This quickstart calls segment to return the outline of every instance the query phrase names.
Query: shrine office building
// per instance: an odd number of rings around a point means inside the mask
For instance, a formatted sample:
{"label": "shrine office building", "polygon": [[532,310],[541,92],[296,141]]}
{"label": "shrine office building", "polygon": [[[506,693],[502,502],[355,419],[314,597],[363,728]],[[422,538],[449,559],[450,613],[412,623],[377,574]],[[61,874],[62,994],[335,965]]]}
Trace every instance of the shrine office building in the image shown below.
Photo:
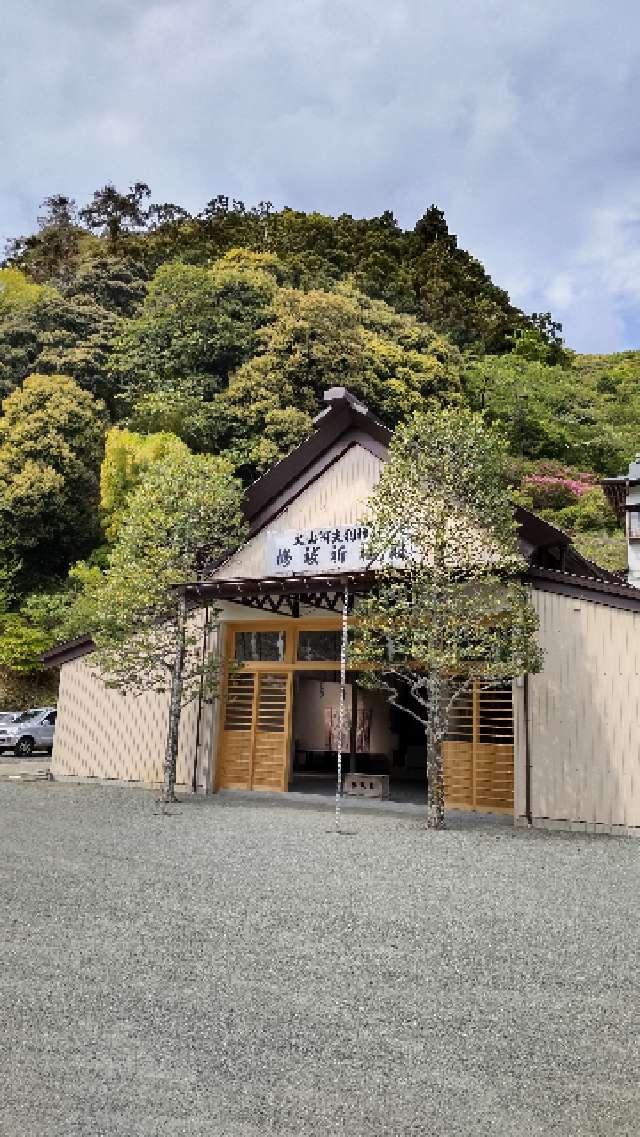
{"label": "shrine office building", "polygon": [[[387,459],[390,433],[355,396],[339,387],[330,389],[309,437],[246,490],[243,503],[250,536],[241,548],[187,589],[191,618],[198,627],[204,655],[215,652],[222,666],[218,698],[197,698],[184,709],[181,720],[177,777],[178,789],[203,793],[252,791],[332,793],[335,781],[340,681],[341,610],[345,584],[356,599],[370,588],[372,575],[363,559],[363,509]],[[516,510],[520,545],[528,566],[525,576],[537,614],[544,661],[540,674],[518,677],[498,688],[475,684],[453,715],[445,747],[447,807],[511,815],[515,824],[640,835],[640,590],[582,558],[564,533],[526,510]],[[46,665],[60,669],[58,713],[51,769],[53,779],[152,786],[160,784],[167,726],[167,698],[159,695],[124,696],[102,683],[89,636],[59,645],[46,654]],[[392,801],[425,799],[425,747],[421,727],[379,693],[359,688],[348,672],[343,735],[346,771],[385,776]]]}

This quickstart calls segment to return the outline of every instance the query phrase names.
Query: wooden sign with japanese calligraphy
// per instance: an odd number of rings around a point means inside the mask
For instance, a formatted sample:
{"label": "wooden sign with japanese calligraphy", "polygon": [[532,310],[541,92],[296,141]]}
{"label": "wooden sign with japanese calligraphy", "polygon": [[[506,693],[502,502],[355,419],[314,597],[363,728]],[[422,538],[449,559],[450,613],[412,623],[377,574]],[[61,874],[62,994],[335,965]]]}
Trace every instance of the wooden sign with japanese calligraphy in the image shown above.
{"label": "wooden sign with japanese calligraphy", "polygon": [[[318,575],[365,570],[376,566],[380,561],[372,561],[369,550],[370,530],[365,524],[339,527],[273,531],[269,534],[266,547],[266,571],[268,575]],[[411,544],[401,540],[396,547],[390,550],[385,559],[399,565],[404,564]]]}
{"label": "wooden sign with japanese calligraphy", "polygon": [[315,576],[335,572],[363,572],[368,568],[374,568],[384,563],[401,566],[405,564],[408,557],[416,555],[410,540],[401,539],[383,556],[372,559],[368,544],[372,534],[367,525],[340,525],[330,529],[288,529],[274,530],[267,534],[266,551],[266,571],[269,576]]}
{"label": "wooden sign with japanese calligraphy", "polygon": [[365,525],[340,527],[274,531],[269,534],[266,553],[268,575],[319,574],[350,571],[364,571],[370,563],[367,553],[369,530]]}

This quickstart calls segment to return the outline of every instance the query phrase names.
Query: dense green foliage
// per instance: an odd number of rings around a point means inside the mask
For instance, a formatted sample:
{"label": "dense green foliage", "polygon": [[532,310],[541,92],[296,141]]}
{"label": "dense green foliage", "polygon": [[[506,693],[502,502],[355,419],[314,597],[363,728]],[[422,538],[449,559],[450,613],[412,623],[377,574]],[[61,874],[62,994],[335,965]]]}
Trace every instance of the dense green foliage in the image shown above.
{"label": "dense green foliage", "polygon": [[580,356],[568,353],[563,366],[549,366],[537,360],[528,360],[514,352],[500,357],[488,356],[466,362],[464,382],[466,394],[472,407],[485,410],[490,420],[499,420],[505,425],[514,454],[538,460],[551,459],[606,475],[615,475],[622,472],[637,449],[640,435],[640,352],[628,352],[610,356]]}
{"label": "dense green foliage", "polygon": [[[0,469],[0,586],[5,633],[0,667],[27,669],[43,637],[50,641],[78,583],[69,570],[80,557],[99,566],[126,516],[128,498],[157,460],[170,453],[215,455],[246,484],[307,436],[326,387],[345,384],[391,428],[412,414],[443,406],[468,406],[503,426],[513,455],[511,480],[520,498],[571,532],[582,551],[610,567],[624,566],[624,548],[597,484],[598,475],[622,472],[637,447],[640,425],[640,352],[610,357],[579,357],[565,349],[550,314],[523,314],[449,231],[443,213],[433,205],[411,230],[403,230],[388,211],[376,218],[334,217],[213,198],[197,217],[172,203],[152,203],[149,188],[140,181],[125,192],[106,185],[82,208],[62,194],[46,199],[34,233],[11,240],[0,276]],[[534,502],[527,480],[552,460],[571,484],[581,472],[593,475],[588,492]],[[99,468],[107,432],[107,451],[98,503]]]}
{"label": "dense green foliage", "polygon": [[99,534],[97,511],[100,464],[102,458],[106,420],[104,407],[68,377],[32,375],[4,401],[0,429],[0,544],[5,556],[4,567],[14,563],[16,574],[29,581],[65,570],[71,560],[80,553],[90,551]]}
{"label": "dense green foliage", "polygon": [[151,465],[169,457],[183,457],[189,453],[188,448],[174,434],[164,433],[144,435],[114,426],[106,434],[104,458],[100,474],[100,513],[105,537],[110,543],[115,540],[125,517],[131,492],[140,484]]}

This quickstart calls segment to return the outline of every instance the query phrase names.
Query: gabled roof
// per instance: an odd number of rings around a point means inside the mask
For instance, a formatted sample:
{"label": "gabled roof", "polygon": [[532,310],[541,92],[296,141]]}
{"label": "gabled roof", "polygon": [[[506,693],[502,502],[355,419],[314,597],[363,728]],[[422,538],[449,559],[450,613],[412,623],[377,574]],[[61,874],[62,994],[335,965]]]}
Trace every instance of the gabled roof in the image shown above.
{"label": "gabled roof", "polygon": [[315,431],[288,455],[270,469],[246,489],[244,507],[252,536],[259,531],[352,446],[359,445],[386,461],[392,432],[377,420],[363,403],[343,387],[335,387],[324,392],[324,401],[328,406],[313,420]]}

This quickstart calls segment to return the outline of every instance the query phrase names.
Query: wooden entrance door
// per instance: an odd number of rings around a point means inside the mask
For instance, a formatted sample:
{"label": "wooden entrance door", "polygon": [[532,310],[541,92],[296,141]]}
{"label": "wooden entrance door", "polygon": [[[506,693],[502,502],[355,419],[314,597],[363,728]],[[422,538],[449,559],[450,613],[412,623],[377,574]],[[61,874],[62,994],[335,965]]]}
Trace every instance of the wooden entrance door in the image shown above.
{"label": "wooden entrance door", "polygon": [[218,788],[268,790],[287,790],[290,737],[292,676],[286,673],[241,671],[231,676],[227,684],[216,784]]}
{"label": "wooden entrance door", "polygon": [[450,716],[448,738],[443,747],[446,804],[450,807],[502,812],[512,811],[514,804],[514,745],[512,692],[510,683],[495,687],[474,682],[472,688],[454,707]]}

